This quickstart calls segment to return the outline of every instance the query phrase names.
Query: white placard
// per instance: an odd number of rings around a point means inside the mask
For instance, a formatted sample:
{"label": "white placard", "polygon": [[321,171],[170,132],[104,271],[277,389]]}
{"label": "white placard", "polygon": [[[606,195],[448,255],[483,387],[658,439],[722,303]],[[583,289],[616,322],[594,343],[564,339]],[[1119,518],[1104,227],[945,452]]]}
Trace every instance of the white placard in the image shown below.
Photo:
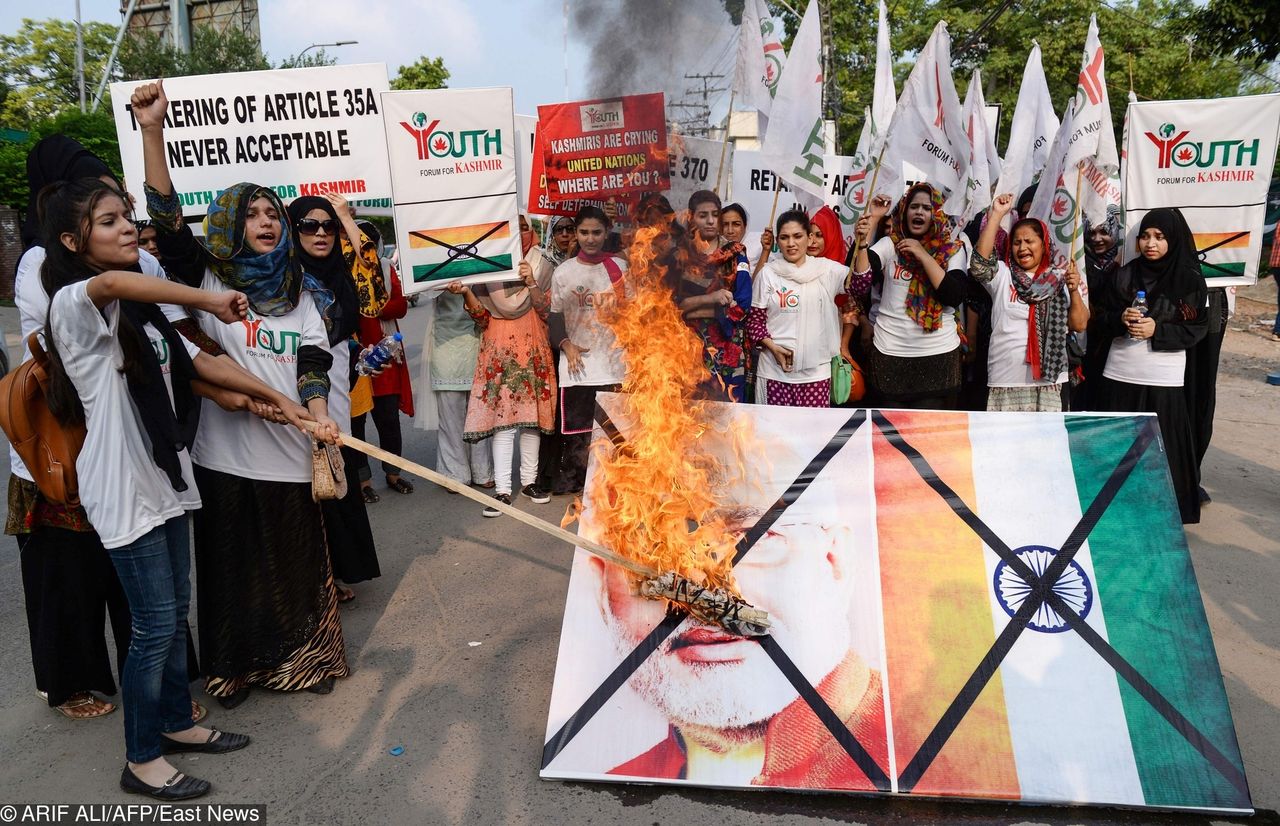
{"label": "white placard", "polygon": [[386,137],[386,153],[390,163],[399,255],[406,294],[444,286],[454,280],[477,283],[511,280],[520,259],[516,174],[517,138],[510,87],[465,90],[451,89],[386,92],[381,98]]}
{"label": "white placard", "polygon": [[1179,207],[1194,235],[1204,277],[1211,287],[1255,284],[1263,240],[1267,195],[1277,148],[1277,133],[1280,128],[1280,94],[1199,100],[1138,102],[1129,104],[1125,182],[1126,260],[1136,256],[1136,239],[1143,214],[1157,207]]}
{"label": "white placard", "polygon": [[[724,142],[692,137],[669,135],[670,188],[668,198],[671,204],[678,212],[686,209],[689,197],[698,190],[722,191],[726,189],[732,167],[733,147],[724,148]],[[718,171],[721,167],[722,150],[724,155],[723,172],[719,174],[720,181],[717,187]]]}
{"label": "white placard", "polygon": [[[238,181],[252,181],[275,190],[286,203],[299,196],[339,192],[358,205],[380,206],[391,194],[379,94],[388,88],[385,63],[175,77],[163,81],[170,108],[165,130],[165,157],[185,216],[203,216],[219,191]],[[129,107],[133,88],[150,80],[112,83],[111,96],[127,188],[139,204],[146,202],[143,190],[144,172],[140,134]]]}

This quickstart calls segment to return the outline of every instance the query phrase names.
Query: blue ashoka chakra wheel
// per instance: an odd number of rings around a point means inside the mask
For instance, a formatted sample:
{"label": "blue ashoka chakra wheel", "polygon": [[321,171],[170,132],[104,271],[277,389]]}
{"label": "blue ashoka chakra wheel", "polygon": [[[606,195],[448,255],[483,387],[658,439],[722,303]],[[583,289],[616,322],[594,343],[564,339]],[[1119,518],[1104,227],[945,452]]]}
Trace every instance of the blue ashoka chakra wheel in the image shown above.
{"label": "blue ashoka chakra wheel", "polygon": [[[1073,560],[1068,564],[1052,587],[1052,591],[1059,597],[1082,619],[1087,617],[1093,603],[1093,586],[1082,567]],[[995,594],[1003,610],[1012,618],[1032,594],[1032,587],[1003,560],[996,567],[993,578]],[[1052,563],[1058,551],[1049,547],[1031,545],[1016,549],[1013,553],[1038,576],[1042,576]],[[1028,628],[1045,633],[1059,633],[1069,629],[1067,622],[1047,604],[1041,604],[1028,621]]]}

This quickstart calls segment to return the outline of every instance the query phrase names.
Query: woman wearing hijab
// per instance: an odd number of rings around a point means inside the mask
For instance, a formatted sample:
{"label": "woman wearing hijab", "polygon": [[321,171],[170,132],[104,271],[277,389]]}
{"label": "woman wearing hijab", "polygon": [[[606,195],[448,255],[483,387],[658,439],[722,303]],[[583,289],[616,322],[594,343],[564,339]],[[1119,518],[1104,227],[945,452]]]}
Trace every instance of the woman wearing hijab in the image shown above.
{"label": "woman wearing hijab", "polygon": [[[1156,413],[1183,523],[1198,523],[1200,504],[1197,491],[1199,480],[1196,447],[1183,386],[1187,354],[1205,335],[1208,325],[1205,312],[1206,288],[1190,231],[1180,210],[1160,207],[1147,213],[1141,221],[1137,244],[1138,257],[1120,268],[1095,296],[1096,329],[1104,337],[1106,350],[1099,404],[1101,410]],[[1148,308],[1146,315],[1131,306],[1138,292],[1144,292]]]}
{"label": "woman wearing hijab", "polygon": [[810,220],[811,225],[810,238],[807,253],[811,257],[828,259],[844,269],[846,256],[846,245],[839,220],[834,211],[828,206],[824,206],[813,215]]}
{"label": "woman wearing hijab", "polygon": [[[311,497],[312,444],[301,432],[208,406],[191,452],[203,504],[194,524],[199,636],[207,690],[227,709],[244,702],[252,685],[281,690],[329,691],[335,678],[349,674],[321,510]],[[176,280],[214,292],[239,291],[249,298],[249,315],[237,324],[225,324],[209,314],[198,314],[199,325],[233,360],[268,385],[303,402],[315,420],[319,439],[334,440],[339,429],[327,413],[332,357],[325,313],[335,299],[315,278],[302,272],[285,210],[273,190],[250,183],[231,184],[209,206],[204,242],[197,241],[185,224],[166,163],[163,128],[168,106],[161,82],[136,87],[131,105],[142,135],[148,214],[160,229],[159,242],[167,272]]]}
{"label": "woman wearing hijab", "polygon": [[1088,322],[1088,309],[1081,294],[1081,277],[1072,261],[1064,271],[1052,268],[1049,232],[1044,222],[1031,218],[1022,219],[1012,227],[1012,266],[1000,261],[995,254],[996,236],[1001,220],[1013,209],[1013,195],[998,195],[978,241],[970,271],[974,280],[983,286],[992,298],[992,330],[988,353],[988,411],[1062,411],[1062,387],[1067,380],[1067,331],[1083,332]]}
{"label": "woman wearing hijab", "polygon": [[961,383],[960,366],[961,339],[954,308],[963,301],[968,283],[968,248],[965,239],[943,212],[943,196],[928,183],[911,186],[891,215],[887,234],[868,248],[865,244],[871,230],[888,212],[889,200],[877,196],[855,228],[859,241],[854,267],[854,279],[869,278],[879,289],[879,302],[873,309],[875,323],[867,368],[869,382],[880,406],[919,409],[953,409]]}
{"label": "woman wearing hijab", "polygon": [[[353,387],[352,436],[364,440],[368,415],[372,414],[380,445],[391,453],[402,455],[403,445],[400,423],[400,413],[413,418],[415,409],[407,362],[404,358],[386,365],[377,375],[359,377]],[[365,269],[377,280],[371,286],[379,286],[389,294],[380,309],[360,313],[357,337],[361,349],[374,345],[387,336],[400,332],[398,321],[407,314],[408,306],[396,268],[388,262],[384,265],[380,257],[381,233],[373,223],[361,220],[354,223],[361,234],[359,253],[343,238],[343,255],[355,273],[357,253]],[[366,504],[376,503],[380,497],[373,491],[368,457],[356,451],[351,451]],[[383,461],[382,468],[388,489],[406,495],[414,491],[413,485],[401,476],[399,468]],[[357,405],[356,396],[360,387],[361,404]]]}
{"label": "woman wearing hijab", "polygon": [[[352,338],[358,331],[361,317],[375,316],[387,302],[387,293],[380,272],[369,265],[364,258],[354,256],[350,265],[344,256],[339,238],[343,234],[357,247],[363,241],[345,198],[333,192],[325,196],[306,196],[295,199],[288,207],[288,217],[298,240],[297,259],[304,273],[314,278],[333,298],[327,309],[328,343],[333,361],[328,373],[330,388],[328,398],[329,414],[343,431],[351,432],[351,380],[358,343]],[[353,448],[342,448],[348,491],[342,499],[321,501],[325,533],[337,587],[339,603],[349,602],[355,595],[348,585],[380,577],[380,569],[359,477],[359,461]]]}
{"label": "woman wearing hijab", "polygon": [[692,230],[685,244],[677,271],[674,296],[686,324],[697,334],[703,345],[703,361],[711,376],[703,389],[712,400],[745,402],[746,366],[746,317],[751,307],[752,281],[750,271],[738,264],[747,261],[742,243],[730,242],[720,243],[720,199],[713,191],[701,190],[691,196],[688,203]]}
{"label": "woman wearing hijab", "polygon": [[801,211],[786,211],[777,219],[776,238],[782,254],[781,259],[766,262],[755,280],[751,313],[748,320],[748,334],[763,348],[757,363],[756,403],[804,407],[830,407],[831,359],[840,352],[840,318],[836,297],[844,292],[845,269],[824,258],[808,256],[811,230],[809,218]]}
{"label": "woman wearing hijab", "polygon": [[[483,331],[465,424],[464,439],[473,443],[492,437],[496,500],[510,505],[512,492],[511,470],[517,432],[519,436],[521,494],[538,504],[550,502],[550,493],[537,486],[538,453],[541,434],[553,429],[556,382],[545,321],[548,307],[552,269],[536,246],[534,233],[526,231],[521,234],[523,259],[517,269],[521,281],[467,286],[455,281],[446,289],[463,296],[466,309]],[[488,518],[502,515],[498,509],[487,507],[481,513]]]}
{"label": "woman wearing hijab", "polygon": [[[1108,207],[1105,222],[1094,224],[1086,218],[1083,224],[1087,295],[1101,294],[1120,268],[1121,244],[1123,240],[1119,207]],[[1072,408],[1078,410],[1098,410],[1097,399],[1106,357],[1108,337],[1094,328],[1096,323],[1091,320],[1081,366],[1082,380],[1072,391]]]}

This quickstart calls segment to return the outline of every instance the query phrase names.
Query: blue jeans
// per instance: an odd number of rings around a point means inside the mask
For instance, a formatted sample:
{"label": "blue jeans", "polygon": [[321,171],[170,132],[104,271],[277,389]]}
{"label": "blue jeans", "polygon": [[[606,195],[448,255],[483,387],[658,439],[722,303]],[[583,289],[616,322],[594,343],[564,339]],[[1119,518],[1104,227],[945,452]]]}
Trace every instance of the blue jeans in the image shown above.
{"label": "blue jeans", "polygon": [[162,756],[162,732],[181,732],[193,726],[186,660],[187,617],[191,593],[188,516],[184,514],[169,520],[128,545],[109,551],[132,612],[132,637],[122,678],[122,697],[127,759],[134,763],[144,763]]}

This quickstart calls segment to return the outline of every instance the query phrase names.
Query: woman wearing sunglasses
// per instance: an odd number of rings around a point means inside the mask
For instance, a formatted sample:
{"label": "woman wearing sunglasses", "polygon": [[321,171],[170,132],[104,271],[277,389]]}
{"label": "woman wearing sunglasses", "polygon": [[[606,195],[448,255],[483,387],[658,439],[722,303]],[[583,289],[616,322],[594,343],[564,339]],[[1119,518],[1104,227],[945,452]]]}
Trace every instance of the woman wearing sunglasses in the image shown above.
{"label": "woman wearing sunglasses", "polygon": [[[311,443],[301,432],[207,404],[191,454],[203,506],[194,519],[198,629],[207,690],[227,709],[241,704],[253,686],[288,691],[305,689],[321,693],[349,673],[321,512],[311,496]],[[325,315],[334,299],[314,277],[303,273],[283,206],[273,190],[250,183],[236,183],[220,193],[208,210],[205,239],[198,241],[186,226],[166,162],[163,124],[169,103],[159,82],[136,87],[131,102],[142,136],[148,214],[158,228],[162,262],[173,279],[214,292],[239,291],[248,297],[249,311],[244,319],[229,325],[208,314],[198,314],[200,327],[233,361],[278,391],[304,403],[317,422],[319,438],[332,441],[339,431],[328,411],[332,359]]]}
{"label": "woman wearing sunglasses", "polygon": [[[314,277],[333,299],[327,310],[329,348],[333,361],[328,373],[330,388],[328,401],[330,415],[344,432],[351,432],[353,368],[360,348],[357,336],[361,316],[375,318],[390,298],[380,272],[361,257],[353,255],[350,264],[344,256],[341,241],[344,235],[353,248],[360,248],[365,240],[356,225],[345,198],[333,192],[324,196],[306,196],[295,199],[288,207],[288,216],[297,234],[299,262],[305,274]],[[351,601],[355,593],[346,586],[381,576],[376,551],[359,476],[360,456],[351,448],[343,448],[348,491],[342,499],[321,501],[325,532],[340,604]]]}

